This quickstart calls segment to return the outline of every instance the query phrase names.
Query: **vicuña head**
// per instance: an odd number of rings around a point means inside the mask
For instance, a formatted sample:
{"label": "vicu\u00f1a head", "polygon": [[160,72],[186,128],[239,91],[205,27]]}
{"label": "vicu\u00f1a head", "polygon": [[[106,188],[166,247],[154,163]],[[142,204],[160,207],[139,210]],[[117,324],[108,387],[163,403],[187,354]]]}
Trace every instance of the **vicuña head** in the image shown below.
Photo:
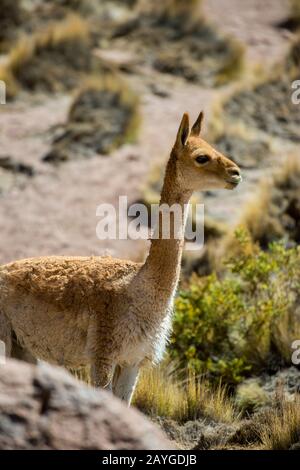
{"label": "vicu\u00f1a head", "polygon": [[220,153],[200,137],[204,114],[201,112],[190,131],[189,121],[189,117],[187,113],[184,114],[178,131],[176,141],[172,152],[173,156],[176,160],[177,173],[182,181],[182,186],[190,191],[216,189],[234,189],[242,180],[239,167],[232,161]]}

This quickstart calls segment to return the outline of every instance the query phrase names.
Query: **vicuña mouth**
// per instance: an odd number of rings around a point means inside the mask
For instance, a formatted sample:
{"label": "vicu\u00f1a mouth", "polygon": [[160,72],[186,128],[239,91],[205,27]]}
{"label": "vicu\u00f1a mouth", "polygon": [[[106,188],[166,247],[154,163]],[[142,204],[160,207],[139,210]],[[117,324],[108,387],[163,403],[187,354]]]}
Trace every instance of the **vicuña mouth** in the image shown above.
{"label": "vicu\u00f1a mouth", "polygon": [[233,177],[227,180],[227,183],[231,184],[235,186],[236,186],[242,181],[242,177],[240,176],[237,176]]}
{"label": "vicu\u00f1a mouth", "polygon": [[236,188],[242,180],[241,176],[237,176],[226,180],[227,185],[226,186],[227,189],[231,189],[232,190]]}
{"label": "vicu\u00f1a mouth", "polygon": [[227,180],[227,183],[230,185],[235,187],[238,186],[239,182],[237,181]]}

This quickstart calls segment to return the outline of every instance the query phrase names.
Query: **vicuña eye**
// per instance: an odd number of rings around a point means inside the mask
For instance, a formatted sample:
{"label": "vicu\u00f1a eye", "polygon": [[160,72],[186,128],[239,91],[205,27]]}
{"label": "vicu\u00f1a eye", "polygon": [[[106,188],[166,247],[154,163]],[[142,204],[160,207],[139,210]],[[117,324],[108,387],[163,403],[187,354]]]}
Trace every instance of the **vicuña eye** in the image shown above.
{"label": "vicu\u00f1a eye", "polygon": [[207,155],[203,155],[196,157],[195,161],[198,163],[203,165],[203,164],[207,163],[210,159],[211,158]]}

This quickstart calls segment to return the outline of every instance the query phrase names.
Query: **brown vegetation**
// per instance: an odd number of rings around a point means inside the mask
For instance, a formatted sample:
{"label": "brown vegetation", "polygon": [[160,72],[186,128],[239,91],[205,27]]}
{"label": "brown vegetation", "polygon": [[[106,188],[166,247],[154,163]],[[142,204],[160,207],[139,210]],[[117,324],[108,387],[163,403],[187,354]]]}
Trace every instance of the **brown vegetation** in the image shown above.
{"label": "brown vegetation", "polygon": [[220,84],[239,76],[242,69],[243,57],[243,48],[233,39],[224,37],[215,31],[215,29],[204,21],[199,8],[199,1],[184,2],[177,0],[172,0],[153,6],[145,3],[139,11],[135,18],[116,27],[112,38],[129,41],[131,45],[139,56],[141,61],[145,61],[160,72],[182,77],[189,81],[205,85]]}
{"label": "brown vegetation", "polygon": [[82,77],[83,73],[92,69],[92,59],[89,49],[89,31],[87,23],[78,16],[72,15],[64,20],[50,25],[43,31],[22,38],[10,52],[8,59],[0,69],[0,79],[6,81],[8,96],[14,97],[21,87],[31,91],[37,90],[50,91],[59,91],[67,88],[72,88],[77,85],[79,77]]}
{"label": "brown vegetation", "polygon": [[298,78],[299,62],[299,48],[300,40],[298,35],[291,44],[291,45],[284,61],[274,66],[268,74],[264,73],[257,73],[257,78],[253,77],[241,84],[236,91],[232,93],[220,103],[216,107],[215,118],[222,121],[214,125],[214,132],[219,135],[225,124],[246,129],[250,134],[254,132],[259,134],[263,133],[265,137],[274,137],[295,143],[299,142],[299,135],[298,130],[300,122],[299,118],[298,107],[292,102],[292,93],[291,82]]}
{"label": "brown vegetation", "polygon": [[[292,156],[283,163],[282,168],[274,172],[269,177],[262,180],[257,193],[245,208],[238,225],[246,228],[254,243],[259,243],[262,248],[266,249],[272,241],[283,239],[288,243],[300,244],[300,165],[298,156]],[[235,242],[234,229],[231,233],[224,241],[223,252],[235,252]]]}
{"label": "brown vegetation", "polygon": [[67,122],[59,135],[55,137],[51,151],[42,160],[51,163],[57,163],[77,158],[87,157],[96,154],[107,154],[119,146],[127,142],[132,142],[136,137],[139,125],[139,111],[138,100],[125,81],[115,75],[109,74],[102,77],[89,78],[79,91],[71,106]]}
{"label": "brown vegetation", "polygon": [[278,450],[299,449],[300,441],[300,403],[298,394],[289,395],[284,388],[284,383],[277,383],[274,394],[267,393],[265,389],[261,387],[256,379],[252,379],[238,387],[236,396],[229,397],[225,387],[220,384],[216,387],[212,387],[205,379],[190,375],[186,381],[179,381],[173,367],[166,364],[157,369],[146,369],[142,372],[142,376],[134,397],[134,405],[148,415],[162,427],[171,440],[175,440],[181,448],[208,449],[251,449]]}
{"label": "brown vegetation", "polygon": [[260,430],[260,436],[262,443],[262,447],[267,450],[277,450],[300,449],[300,395],[298,394],[293,397],[293,399],[288,399],[279,391],[276,402],[276,407],[265,413],[265,425]]}
{"label": "brown vegetation", "polygon": [[227,395],[226,387],[220,384],[216,387],[212,387],[209,382],[192,374],[185,380],[180,380],[170,364],[168,367],[164,366],[143,370],[141,378],[134,396],[134,405],[149,416],[156,417],[160,417],[172,419],[180,423],[206,417],[228,423],[233,422],[236,416],[232,400]]}
{"label": "brown vegetation", "polygon": [[287,19],[280,25],[293,31],[299,29],[300,23],[300,4],[299,0],[289,0],[289,5],[290,7]]}
{"label": "brown vegetation", "polygon": [[29,178],[34,176],[35,172],[34,168],[31,166],[15,160],[8,156],[0,156],[0,195],[5,192],[10,190],[15,187],[22,187],[27,180]]}
{"label": "brown vegetation", "polygon": [[0,18],[0,50],[5,50],[9,47],[9,43],[15,39],[16,28],[20,25],[24,18],[25,13],[22,9],[20,0],[13,0],[15,1],[7,0],[0,0],[0,9],[1,13]]}

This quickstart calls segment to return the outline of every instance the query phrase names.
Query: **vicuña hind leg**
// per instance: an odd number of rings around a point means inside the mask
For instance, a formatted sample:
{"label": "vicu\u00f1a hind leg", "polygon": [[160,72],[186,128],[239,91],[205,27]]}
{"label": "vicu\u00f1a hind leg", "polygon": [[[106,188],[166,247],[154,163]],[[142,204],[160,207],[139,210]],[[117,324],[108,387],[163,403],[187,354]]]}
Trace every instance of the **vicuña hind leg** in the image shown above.
{"label": "vicu\u00f1a hind leg", "polygon": [[11,357],[20,360],[33,364],[37,364],[37,359],[25,348],[18,343],[17,339],[13,332],[12,339],[12,344]]}
{"label": "vicu\u00f1a hind leg", "polygon": [[130,406],[131,399],[137,382],[139,370],[139,366],[123,367],[117,366],[113,380],[113,391],[114,395],[123,400]]}
{"label": "vicu\u00f1a hind leg", "polygon": [[11,326],[9,322],[3,313],[0,312],[0,340],[2,343],[0,346],[0,354],[5,354],[5,357],[10,357],[11,355],[12,343],[12,330]]}

